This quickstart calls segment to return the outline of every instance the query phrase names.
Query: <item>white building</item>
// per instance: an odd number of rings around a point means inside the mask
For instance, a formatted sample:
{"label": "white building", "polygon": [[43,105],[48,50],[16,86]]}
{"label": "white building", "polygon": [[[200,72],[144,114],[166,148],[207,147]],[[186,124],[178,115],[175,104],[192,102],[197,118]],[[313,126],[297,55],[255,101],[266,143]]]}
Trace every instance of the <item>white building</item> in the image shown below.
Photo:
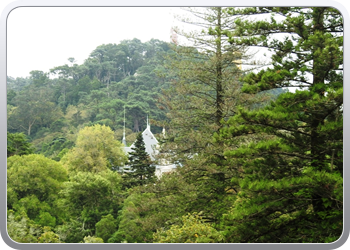
{"label": "white building", "polygon": [[[143,140],[145,144],[146,151],[150,157],[152,161],[157,160],[158,164],[156,166],[155,174],[158,178],[164,173],[169,172],[175,169],[177,165],[168,162],[167,160],[163,159],[160,158],[159,151],[159,143],[158,141],[151,131],[149,122],[147,117],[147,126],[145,130],[142,133]],[[127,147],[125,136],[125,128],[124,130],[123,138],[122,142],[125,146],[124,149],[126,153],[129,153],[132,149],[134,147],[134,143],[129,147]]]}

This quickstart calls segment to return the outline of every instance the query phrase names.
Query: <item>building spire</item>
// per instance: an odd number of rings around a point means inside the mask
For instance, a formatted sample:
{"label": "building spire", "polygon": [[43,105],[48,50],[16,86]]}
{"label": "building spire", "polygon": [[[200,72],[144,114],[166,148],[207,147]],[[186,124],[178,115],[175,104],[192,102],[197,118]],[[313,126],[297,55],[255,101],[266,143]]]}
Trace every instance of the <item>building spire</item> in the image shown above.
{"label": "building spire", "polygon": [[147,129],[150,130],[150,125],[148,115],[147,116]]}
{"label": "building spire", "polygon": [[127,145],[126,143],[125,132],[125,105],[124,108],[124,122],[123,133],[123,137],[122,142],[126,148]]}

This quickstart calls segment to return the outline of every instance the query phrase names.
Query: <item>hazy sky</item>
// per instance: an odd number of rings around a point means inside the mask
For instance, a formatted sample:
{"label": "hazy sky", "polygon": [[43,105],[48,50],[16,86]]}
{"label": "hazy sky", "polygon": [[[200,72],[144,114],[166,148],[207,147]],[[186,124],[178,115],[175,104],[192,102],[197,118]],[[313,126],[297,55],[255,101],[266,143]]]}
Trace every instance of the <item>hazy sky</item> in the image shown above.
{"label": "hazy sky", "polygon": [[170,41],[171,27],[175,24],[174,19],[174,8],[158,7],[21,7],[13,10],[9,15],[8,19],[7,48],[8,56],[7,71],[9,76],[16,77],[24,77],[29,76],[29,72],[33,70],[39,70],[47,72],[54,67],[66,64],[69,57],[74,57],[78,64],[82,64],[92,51],[98,46],[103,44],[114,43],[118,44],[121,40],[137,38],[144,42],[154,38],[164,41]]}

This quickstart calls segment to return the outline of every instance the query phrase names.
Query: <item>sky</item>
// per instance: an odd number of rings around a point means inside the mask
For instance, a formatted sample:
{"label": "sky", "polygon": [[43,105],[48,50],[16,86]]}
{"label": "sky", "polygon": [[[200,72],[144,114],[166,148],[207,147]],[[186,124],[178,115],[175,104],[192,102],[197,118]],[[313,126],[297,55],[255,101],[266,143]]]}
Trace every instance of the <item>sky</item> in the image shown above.
{"label": "sky", "polygon": [[153,38],[168,42],[170,43],[171,27],[175,25],[174,16],[175,11],[174,8],[164,7],[61,7],[57,8],[47,7],[23,7],[15,9],[9,14],[7,26],[8,30],[7,37],[7,75],[13,77],[28,77],[31,70],[39,70],[47,72],[52,68],[69,63],[67,58],[71,57],[75,58],[77,64],[82,64],[92,51],[98,46],[103,44],[114,43],[118,44],[122,40],[137,38],[142,42],[146,42]]}

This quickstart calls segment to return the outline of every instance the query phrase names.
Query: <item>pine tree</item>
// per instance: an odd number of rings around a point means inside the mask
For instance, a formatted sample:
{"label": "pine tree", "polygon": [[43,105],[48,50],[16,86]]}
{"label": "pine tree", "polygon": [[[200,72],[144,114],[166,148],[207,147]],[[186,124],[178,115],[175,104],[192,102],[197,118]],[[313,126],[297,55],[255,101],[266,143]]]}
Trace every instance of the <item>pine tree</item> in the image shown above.
{"label": "pine tree", "polygon": [[223,155],[223,145],[213,143],[212,136],[219,131],[222,126],[222,121],[226,120],[234,114],[238,105],[250,105],[249,95],[240,93],[241,84],[238,80],[242,73],[240,62],[242,58],[246,57],[244,46],[233,46],[228,43],[227,31],[232,28],[234,19],[228,15],[223,7],[209,7],[207,8],[185,8],[191,15],[191,19],[182,18],[184,22],[202,30],[188,33],[182,31],[178,28],[173,28],[177,33],[185,37],[187,42],[186,46],[179,44],[173,44],[174,53],[169,55],[168,71],[172,78],[169,89],[164,92],[162,101],[168,111],[169,122],[165,125],[167,133],[162,149],[166,154],[175,158],[183,167],[177,170],[186,178],[189,183],[195,183],[202,188],[198,198],[192,205],[192,211],[202,210],[207,220],[217,221],[230,205],[226,200],[233,194],[230,182],[231,177],[236,174],[235,170],[227,167]]}
{"label": "pine tree", "polygon": [[210,144],[212,134],[218,131],[221,126],[221,120],[233,116],[236,104],[246,101],[239,93],[240,85],[238,78],[242,74],[239,63],[245,52],[243,47],[234,47],[228,43],[226,34],[228,27],[232,26],[233,20],[224,11],[223,7],[214,7],[210,8],[185,8],[194,19],[180,19],[185,23],[195,26],[204,27],[202,31],[187,33],[177,28],[173,28],[177,33],[185,37],[189,44],[185,46],[174,44],[173,48],[174,52],[168,56],[166,67],[172,78],[169,89],[165,90],[161,101],[168,110],[167,139],[166,147],[180,160],[184,160],[188,155],[202,152]]}
{"label": "pine tree", "polygon": [[[261,140],[251,141],[225,153],[226,157],[237,161],[243,172],[243,179],[231,179],[239,185],[241,190],[235,203],[226,220],[228,242],[332,242],[342,234],[343,204],[342,184],[343,158],[343,78],[342,74],[343,58],[343,22],[341,14],[336,9],[325,7],[304,8],[294,7],[277,8],[257,7],[229,11],[233,15],[247,15],[252,16],[266,14],[271,20],[245,21],[240,19],[236,21],[237,28],[230,42],[237,44],[266,47],[272,52],[272,63],[267,69],[251,73],[243,78],[244,84],[243,91],[253,93],[283,87],[297,88],[298,90],[280,95],[278,99],[265,107],[257,110],[240,109],[237,115],[231,118],[228,123],[231,127],[221,130],[221,139],[228,145],[233,138],[240,136],[253,135]],[[274,35],[284,34],[283,38]]]}
{"label": "pine tree", "polygon": [[130,188],[130,187],[143,185],[154,181],[155,175],[155,166],[153,165],[150,157],[146,151],[145,142],[144,144],[142,133],[139,133],[137,136],[131,152],[129,152],[129,171],[124,176],[125,182],[125,186]]}

